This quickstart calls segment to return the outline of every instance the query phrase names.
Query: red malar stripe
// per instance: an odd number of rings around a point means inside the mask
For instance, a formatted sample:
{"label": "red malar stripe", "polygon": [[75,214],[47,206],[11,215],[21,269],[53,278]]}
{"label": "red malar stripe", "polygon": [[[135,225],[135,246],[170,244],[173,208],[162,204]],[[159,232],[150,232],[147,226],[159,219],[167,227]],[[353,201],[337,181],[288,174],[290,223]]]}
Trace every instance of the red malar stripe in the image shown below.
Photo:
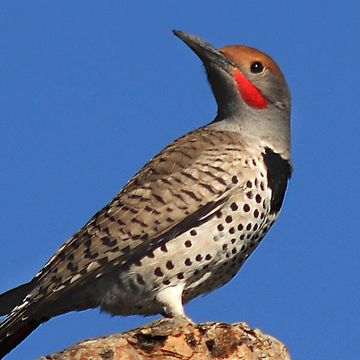
{"label": "red malar stripe", "polygon": [[259,89],[256,88],[239,70],[234,72],[234,77],[241,95],[244,101],[250,106],[258,109],[262,109],[266,108],[268,104],[266,99],[264,98]]}

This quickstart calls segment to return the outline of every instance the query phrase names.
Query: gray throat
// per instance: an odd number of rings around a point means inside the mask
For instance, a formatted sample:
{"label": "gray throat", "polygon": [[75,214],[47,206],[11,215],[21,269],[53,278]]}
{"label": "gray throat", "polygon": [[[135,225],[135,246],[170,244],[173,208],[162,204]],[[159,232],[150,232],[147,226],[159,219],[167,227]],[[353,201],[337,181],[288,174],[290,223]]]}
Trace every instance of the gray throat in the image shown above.
{"label": "gray throat", "polygon": [[280,111],[275,108],[263,110],[251,109],[245,109],[245,105],[240,113],[236,113],[226,118],[222,118],[218,115],[207,127],[216,130],[237,132],[245,137],[264,142],[267,146],[287,160],[291,160],[291,154],[290,119],[290,113],[284,110]]}

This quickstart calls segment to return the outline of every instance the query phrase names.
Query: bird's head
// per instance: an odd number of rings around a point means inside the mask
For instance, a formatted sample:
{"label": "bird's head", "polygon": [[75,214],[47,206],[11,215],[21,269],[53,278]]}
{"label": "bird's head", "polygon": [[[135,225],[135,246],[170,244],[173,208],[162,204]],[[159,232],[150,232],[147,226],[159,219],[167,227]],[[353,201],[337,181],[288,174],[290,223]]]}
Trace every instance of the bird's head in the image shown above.
{"label": "bird's head", "polygon": [[284,76],[279,67],[271,57],[256,49],[245,46],[225,46],[220,51],[198,37],[179,31],[174,31],[175,35],[181,39],[197,54],[204,64],[212,89],[218,105],[218,114],[214,122],[219,127],[231,127],[245,134],[262,138],[275,142],[274,147],[282,147],[282,152],[290,152],[290,126],[291,96]]}

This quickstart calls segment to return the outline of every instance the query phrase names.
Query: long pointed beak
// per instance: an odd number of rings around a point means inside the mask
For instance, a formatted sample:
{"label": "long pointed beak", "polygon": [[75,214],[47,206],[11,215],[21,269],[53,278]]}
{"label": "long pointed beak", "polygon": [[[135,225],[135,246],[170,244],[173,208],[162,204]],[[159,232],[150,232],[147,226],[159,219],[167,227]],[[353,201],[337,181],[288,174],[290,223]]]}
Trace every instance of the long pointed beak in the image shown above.
{"label": "long pointed beak", "polygon": [[229,73],[237,66],[230,60],[222,55],[218,50],[208,43],[204,41],[200,38],[196,36],[191,35],[181,31],[173,30],[173,33],[183,41],[197,54],[199,58],[203,61],[204,65],[210,64],[215,65],[221,68],[225,71]]}

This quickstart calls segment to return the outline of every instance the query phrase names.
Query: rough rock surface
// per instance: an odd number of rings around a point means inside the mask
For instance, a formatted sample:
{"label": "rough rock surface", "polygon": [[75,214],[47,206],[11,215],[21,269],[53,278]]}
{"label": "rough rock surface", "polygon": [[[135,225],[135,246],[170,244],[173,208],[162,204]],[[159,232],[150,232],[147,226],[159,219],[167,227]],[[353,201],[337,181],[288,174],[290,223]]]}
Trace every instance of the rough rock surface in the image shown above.
{"label": "rough rock surface", "polygon": [[41,358],[41,360],[131,360],[164,359],[198,360],[205,359],[232,359],[253,360],[257,359],[290,360],[290,356],[284,344],[271,336],[265,334],[257,329],[251,329],[246,323],[238,323],[231,325],[223,323],[206,323],[202,324],[180,323],[176,324],[171,320],[164,319],[122,334],[84,341],[61,352]]}

